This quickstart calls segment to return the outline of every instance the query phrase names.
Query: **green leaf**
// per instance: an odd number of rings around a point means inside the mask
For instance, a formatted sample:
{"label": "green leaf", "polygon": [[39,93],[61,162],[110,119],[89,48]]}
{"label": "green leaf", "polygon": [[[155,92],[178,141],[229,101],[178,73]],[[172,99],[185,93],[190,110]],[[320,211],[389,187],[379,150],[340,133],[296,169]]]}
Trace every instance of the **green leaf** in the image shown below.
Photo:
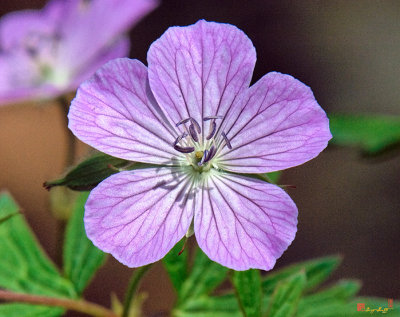
{"label": "green leaf", "polygon": [[257,317],[261,316],[261,299],[262,295],[261,288],[261,278],[259,270],[253,270],[241,271],[233,271],[232,281],[235,288],[240,306],[246,317]]}
{"label": "green leaf", "polygon": [[370,154],[376,154],[395,144],[400,142],[400,116],[374,115],[358,115],[332,114],[329,115],[330,123],[330,129],[333,135],[332,143],[340,145],[351,146],[360,146],[362,150]]}
{"label": "green leaf", "polygon": [[300,272],[291,276],[287,279],[279,282],[276,287],[271,298],[269,307],[268,312],[265,316],[272,317],[289,317],[294,316],[297,308],[298,303],[305,288],[306,284],[306,275],[304,271],[300,271]]}
{"label": "green leaf", "polygon": [[11,213],[0,218],[0,224],[4,223],[5,222],[12,217],[19,214],[18,210],[17,212]]}
{"label": "green leaf", "polygon": [[206,294],[210,294],[217,286],[225,280],[227,275],[228,269],[210,260],[201,250],[202,249],[197,248],[195,257],[193,267],[188,278],[184,282],[178,295],[178,306],[183,302],[184,302],[191,298],[195,298],[202,295]]}
{"label": "green leaf", "polygon": [[95,273],[104,262],[107,255],[93,245],[91,241],[87,238],[83,223],[84,207],[89,193],[80,193],[76,202],[73,214],[68,224],[66,231],[66,235],[64,245],[64,275],[71,280],[75,287],[76,293],[81,294]]}
{"label": "green leaf", "polygon": [[306,317],[309,316],[322,316],[333,311],[343,310],[347,304],[359,290],[361,285],[359,281],[351,280],[341,280],[334,285],[328,288],[314,294],[306,296],[300,300],[298,308],[298,315]]}
{"label": "green leaf", "polygon": [[[77,295],[72,284],[66,279],[61,276],[53,264],[47,257],[35,239],[30,229],[21,215],[10,218],[7,222],[0,226],[0,252],[1,256],[0,267],[0,286],[12,291],[42,295],[76,298]],[[9,194],[5,193],[0,193],[0,218],[18,211],[18,207]]]}
{"label": "green leaf", "polygon": [[45,182],[43,186],[49,189],[55,186],[66,186],[74,190],[85,191],[93,189],[95,186],[106,178],[116,173],[121,169],[134,169],[150,167],[153,166],[149,164],[132,162],[118,158],[113,157],[103,153],[99,153],[85,160],[70,170],[65,177],[57,180]]}
{"label": "green leaf", "polygon": [[338,300],[326,302],[321,302],[313,307],[309,307],[305,311],[304,306],[300,312],[300,303],[299,306],[299,312],[298,316],[305,317],[335,317],[340,316],[353,317],[368,316],[372,314],[378,316],[385,312],[365,312],[357,311],[357,303],[365,303],[365,309],[369,309],[371,310],[376,309],[387,310],[387,316],[400,317],[400,301],[395,301],[393,305],[393,309],[388,309],[388,300],[383,298],[364,297],[360,297],[354,299],[350,301],[345,302]]}
{"label": "green leaf", "polygon": [[182,303],[182,305],[172,311],[172,316],[177,317],[216,317],[214,316],[223,317],[241,317],[243,316],[240,311],[235,297],[232,293],[228,295],[220,296],[213,297],[203,296],[196,297]]}
{"label": "green leaf", "polygon": [[177,244],[172,249],[163,259],[163,263],[174,287],[179,294],[181,289],[184,282],[188,275],[188,264],[187,251],[185,251],[180,254],[179,253],[182,249],[185,242],[185,237]]}
{"label": "green leaf", "polygon": [[49,307],[37,305],[33,305],[16,303],[9,304],[0,304],[0,317],[56,317],[63,315],[64,309],[60,308],[53,307]]}
{"label": "green leaf", "polygon": [[263,294],[267,295],[272,293],[276,286],[278,282],[294,274],[297,274],[299,270],[304,270],[306,275],[306,281],[305,290],[308,291],[312,289],[317,286],[328,278],[330,274],[334,271],[339,264],[342,259],[338,256],[329,256],[298,263],[297,263],[276,271],[265,276],[262,281],[262,288]]}
{"label": "green leaf", "polygon": [[[360,312],[356,312],[357,303],[365,303],[365,308],[375,309],[379,309],[380,306],[383,309],[388,308],[388,299],[384,298],[368,297],[357,297],[351,302],[347,305],[347,311],[346,309],[347,316],[353,317],[360,316]],[[400,300],[393,300],[393,309],[387,309],[387,316],[394,317],[400,317]],[[371,311],[367,314],[371,315]],[[378,312],[375,313],[378,314]]]}

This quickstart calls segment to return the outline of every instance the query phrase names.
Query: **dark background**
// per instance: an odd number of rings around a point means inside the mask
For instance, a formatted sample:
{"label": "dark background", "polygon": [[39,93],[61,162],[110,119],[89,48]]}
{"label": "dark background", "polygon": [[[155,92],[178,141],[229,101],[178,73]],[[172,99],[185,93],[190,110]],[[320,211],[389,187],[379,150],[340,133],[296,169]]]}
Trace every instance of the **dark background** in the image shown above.
{"label": "dark background", "polygon": [[[400,86],[400,1],[349,0],[337,1],[259,1],[165,0],[156,10],[140,22],[131,32],[132,45],[131,56],[145,62],[147,49],[169,26],[191,24],[202,18],[236,25],[248,35],[255,45],[258,57],[253,82],[269,71],[277,71],[290,74],[310,86],[321,106],[328,112],[399,114]],[[400,167],[398,157],[379,161],[362,158],[356,149],[330,147],[317,158],[301,166],[285,171],[281,183],[297,185],[288,192],[299,207],[299,221],[297,237],[278,262],[276,268],[293,262],[331,254],[341,254],[345,259],[333,278],[355,278],[363,281],[362,295],[373,295],[400,299]],[[7,188],[19,202],[31,226],[50,257],[55,258],[55,225],[48,208],[48,192],[41,188],[42,181],[56,177],[62,170],[66,139],[61,116],[56,105],[36,106],[26,104],[22,106],[0,108],[0,188]],[[109,305],[109,292],[114,290],[121,298],[131,271],[110,257],[84,295],[89,299]],[[148,313],[164,310],[172,306],[174,293],[162,268],[159,264],[145,279],[143,287],[150,297],[145,306]],[[1,0],[0,15],[18,9],[43,7],[45,1]],[[82,154],[85,147],[80,144]]]}

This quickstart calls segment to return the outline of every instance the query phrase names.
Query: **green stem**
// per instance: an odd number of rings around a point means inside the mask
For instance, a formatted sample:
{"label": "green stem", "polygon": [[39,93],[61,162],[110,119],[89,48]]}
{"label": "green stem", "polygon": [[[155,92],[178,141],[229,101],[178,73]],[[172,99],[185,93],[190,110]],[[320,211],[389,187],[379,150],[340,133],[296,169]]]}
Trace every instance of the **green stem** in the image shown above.
{"label": "green stem", "polygon": [[63,298],[58,298],[35,295],[20,293],[16,293],[4,290],[0,290],[0,299],[6,301],[27,303],[35,305],[42,305],[47,306],[60,307],[64,308],[68,310],[72,310],[83,313],[93,316],[98,317],[118,317],[114,312],[100,305],[83,300],[75,300]]}
{"label": "green stem", "polygon": [[150,263],[149,265],[141,267],[136,269],[133,274],[129,283],[128,289],[125,295],[123,310],[122,317],[128,317],[129,312],[133,297],[135,294],[141,280],[145,273],[150,269],[151,265]]}

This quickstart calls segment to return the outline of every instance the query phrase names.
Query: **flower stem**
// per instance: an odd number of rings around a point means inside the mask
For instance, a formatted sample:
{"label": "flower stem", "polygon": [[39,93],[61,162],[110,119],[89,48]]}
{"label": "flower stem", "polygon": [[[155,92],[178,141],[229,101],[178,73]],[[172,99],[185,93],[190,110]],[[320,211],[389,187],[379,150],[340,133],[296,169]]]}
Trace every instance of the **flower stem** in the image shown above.
{"label": "flower stem", "polygon": [[[75,137],[72,132],[68,128],[68,123],[69,101],[67,96],[61,96],[58,100],[58,102],[61,112],[62,119],[64,123],[64,128],[67,138],[67,150],[64,163],[64,170],[73,164],[75,159],[76,153],[76,141]],[[62,250],[63,250],[62,246],[63,244],[66,226],[66,220],[57,217],[56,242],[56,263],[61,265],[63,256]]]}
{"label": "flower stem", "polygon": [[75,137],[72,132],[68,129],[68,119],[69,105],[69,101],[66,96],[63,96],[58,99],[58,101],[61,111],[62,118],[65,124],[64,125],[67,137],[67,152],[66,154],[64,168],[71,166],[74,162],[76,154],[76,146],[75,148],[76,141]]}
{"label": "flower stem", "polygon": [[134,296],[137,289],[141,280],[144,275],[150,268],[152,264],[149,264],[149,265],[141,267],[136,269],[133,274],[129,283],[128,289],[125,295],[122,317],[128,317],[129,312],[133,297]]}
{"label": "flower stem", "polygon": [[83,313],[93,316],[98,317],[118,317],[114,312],[100,305],[83,300],[75,300],[63,298],[58,298],[43,296],[20,293],[16,293],[4,290],[0,290],[0,299],[6,301],[27,303],[36,305],[40,305],[58,307],[62,307],[68,310],[72,310]]}

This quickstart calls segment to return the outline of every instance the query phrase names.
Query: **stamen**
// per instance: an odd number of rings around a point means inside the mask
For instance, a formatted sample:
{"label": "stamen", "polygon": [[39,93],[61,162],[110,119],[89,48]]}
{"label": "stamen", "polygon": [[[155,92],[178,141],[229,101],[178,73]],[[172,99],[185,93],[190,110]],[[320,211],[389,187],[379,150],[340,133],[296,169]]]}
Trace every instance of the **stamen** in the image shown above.
{"label": "stamen", "polygon": [[217,116],[211,116],[205,117],[204,116],[203,121],[207,121],[217,119],[223,119],[223,116],[219,115],[215,115]]}
{"label": "stamen", "polygon": [[213,144],[207,154],[207,156],[204,160],[204,164],[205,163],[211,160],[215,155],[217,151],[215,146]]}
{"label": "stamen", "polygon": [[196,127],[197,133],[201,133],[201,129],[199,124],[198,123],[194,118],[190,117],[185,119],[184,119],[180,121],[177,124],[176,122],[176,127],[180,126],[179,125],[187,123],[188,121],[192,121],[190,122]]}
{"label": "stamen", "polygon": [[189,135],[185,132],[180,136],[178,136],[174,142],[174,146],[178,144],[181,140],[187,136]]}
{"label": "stamen", "polygon": [[196,149],[193,147],[182,147],[178,145],[174,145],[174,149],[182,153],[190,153],[194,151]]}
{"label": "stamen", "polygon": [[198,142],[199,141],[198,136],[196,132],[193,124],[192,123],[189,127],[189,132],[192,138],[195,142]]}
{"label": "stamen", "polygon": [[217,125],[216,124],[214,119],[212,119],[209,132],[208,136],[205,138],[208,140],[210,140],[214,135],[215,134]]}
{"label": "stamen", "polygon": [[232,146],[229,140],[224,132],[221,133],[221,134],[226,143],[227,147],[230,149],[232,149]]}
{"label": "stamen", "polygon": [[202,158],[200,162],[198,162],[198,166],[202,166],[205,162],[205,160],[208,155],[209,151],[207,150],[205,150],[203,154]]}
{"label": "stamen", "polygon": [[190,116],[189,118],[184,119],[180,121],[177,123],[176,122],[176,127],[180,126],[178,125],[184,124],[190,120],[191,120]]}

